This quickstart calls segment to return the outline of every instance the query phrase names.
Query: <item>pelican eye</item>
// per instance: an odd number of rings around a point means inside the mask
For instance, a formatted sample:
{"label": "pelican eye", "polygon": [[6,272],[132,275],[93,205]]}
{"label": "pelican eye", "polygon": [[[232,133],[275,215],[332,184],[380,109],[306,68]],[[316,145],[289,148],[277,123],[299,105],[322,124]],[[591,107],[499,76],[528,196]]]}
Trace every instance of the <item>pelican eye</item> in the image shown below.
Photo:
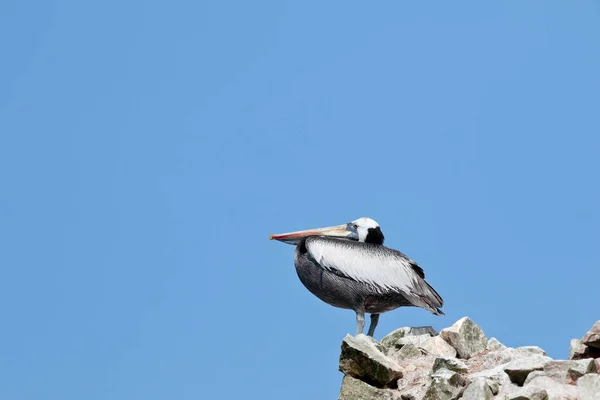
{"label": "pelican eye", "polygon": [[358,225],[355,223],[353,224],[352,225],[354,229],[358,229]]}

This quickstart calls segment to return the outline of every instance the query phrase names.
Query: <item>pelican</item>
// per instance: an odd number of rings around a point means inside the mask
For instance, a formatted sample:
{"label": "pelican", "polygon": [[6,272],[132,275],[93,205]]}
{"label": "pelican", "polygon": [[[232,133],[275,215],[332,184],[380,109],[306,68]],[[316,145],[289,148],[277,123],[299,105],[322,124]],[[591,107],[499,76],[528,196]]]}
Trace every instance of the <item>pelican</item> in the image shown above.
{"label": "pelican", "polygon": [[384,246],[384,236],[378,223],[372,219],[363,217],[343,225],[271,235],[270,239],[296,246],[294,262],[299,279],[310,292],[323,301],[335,307],[354,310],[356,314],[356,336],[364,331],[365,313],[369,313],[371,320],[367,335],[373,336],[381,314],[403,306],[414,306],[423,308],[436,315],[445,315],[440,309],[443,305],[443,298],[426,282],[423,269],[401,252]]}

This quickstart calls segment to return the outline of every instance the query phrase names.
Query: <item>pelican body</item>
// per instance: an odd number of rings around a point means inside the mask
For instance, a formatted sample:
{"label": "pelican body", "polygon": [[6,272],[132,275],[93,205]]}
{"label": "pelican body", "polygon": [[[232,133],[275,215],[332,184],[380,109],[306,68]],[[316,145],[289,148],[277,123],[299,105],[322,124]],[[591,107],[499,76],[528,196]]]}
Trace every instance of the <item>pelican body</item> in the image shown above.
{"label": "pelican body", "polygon": [[371,321],[368,332],[368,336],[373,336],[380,314],[404,306],[414,306],[423,308],[437,315],[445,315],[439,308],[443,306],[443,299],[425,280],[424,272],[415,262],[399,251],[383,246],[384,236],[377,222],[369,218],[360,218],[344,225],[272,235],[269,238],[289,244],[296,245],[294,263],[299,279],[310,292],[323,301],[335,307],[354,310],[356,314],[356,335],[363,333],[365,312],[371,314]]}

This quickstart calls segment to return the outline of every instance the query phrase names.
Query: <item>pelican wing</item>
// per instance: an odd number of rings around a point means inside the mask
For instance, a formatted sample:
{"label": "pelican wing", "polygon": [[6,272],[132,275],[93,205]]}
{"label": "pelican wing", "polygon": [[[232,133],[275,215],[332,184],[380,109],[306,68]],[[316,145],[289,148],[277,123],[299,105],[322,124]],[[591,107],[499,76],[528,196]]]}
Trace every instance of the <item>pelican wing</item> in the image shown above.
{"label": "pelican wing", "polygon": [[314,236],[307,238],[305,245],[308,253],[321,267],[329,271],[357,281],[371,285],[381,292],[402,292],[415,306],[419,306],[429,309],[435,313],[442,312],[436,308],[443,306],[443,300],[439,295],[424,279],[424,272],[416,263],[402,253],[384,246],[360,242]]}

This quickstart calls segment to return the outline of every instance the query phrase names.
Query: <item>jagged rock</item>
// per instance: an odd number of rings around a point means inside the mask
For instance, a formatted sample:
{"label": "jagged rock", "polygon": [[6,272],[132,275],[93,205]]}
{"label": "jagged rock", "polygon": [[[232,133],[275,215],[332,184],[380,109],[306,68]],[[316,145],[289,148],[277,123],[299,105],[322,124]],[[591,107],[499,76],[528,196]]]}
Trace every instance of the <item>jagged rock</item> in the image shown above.
{"label": "jagged rock", "polygon": [[514,349],[515,352],[520,353],[524,355],[535,354],[546,356],[547,354],[544,350],[537,346],[522,346]]}
{"label": "jagged rock", "polygon": [[511,381],[517,385],[522,386],[531,371],[539,370],[543,370],[544,365],[551,360],[549,357],[535,354],[530,357],[518,359],[512,361],[503,367],[504,370],[508,375]]}
{"label": "jagged rock", "polygon": [[396,348],[400,347],[400,348],[408,344],[411,344],[415,346],[419,347],[424,343],[430,339],[433,338],[428,334],[424,334],[422,335],[418,335],[406,336],[402,338],[400,338],[393,344]]}
{"label": "jagged rock", "polygon": [[432,369],[434,373],[441,369],[445,369],[456,372],[461,373],[466,373],[468,369],[466,364],[462,361],[454,358],[440,357],[435,359]]}
{"label": "jagged rock", "polygon": [[590,358],[600,358],[600,349],[595,348],[584,345],[582,339],[572,339],[570,343],[570,352],[569,359],[574,360]]}
{"label": "jagged rock", "polygon": [[590,372],[595,373],[599,373],[600,375],[600,358],[596,358],[598,359],[594,359],[592,364]]}
{"label": "jagged rock", "polygon": [[394,390],[388,389],[381,389],[373,387],[362,381],[346,375],[343,379],[341,388],[338,400],[400,400],[401,396]]}
{"label": "jagged rock", "polygon": [[395,358],[415,358],[423,356],[423,352],[416,346],[413,344],[408,343],[395,353]]}
{"label": "jagged rock", "polygon": [[527,386],[532,380],[540,376],[547,376],[543,370],[540,371],[536,370],[537,371],[532,371],[527,377],[524,383],[523,382],[523,386]]}
{"label": "jagged rock", "polygon": [[494,395],[490,386],[487,379],[483,377],[480,377],[473,380],[466,388],[462,395],[461,400],[493,400]]}
{"label": "jagged rock", "polygon": [[[342,400],[358,399],[391,400],[472,400],[476,399],[521,400],[600,400],[600,348],[587,346],[579,339],[572,340],[570,360],[553,360],[538,346],[507,347],[494,338],[487,340],[480,328],[467,318],[463,318],[449,328],[443,329],[439,336],[429,327],[398,329],[382,339],[382,343],[364,335],[353,337],[348,335],[344,338],[340,360],[340,369],[345,375],[339,397]],[[587,343],[594,343],[596,324],[584,337]]]}
{"label": "jagged rock", "polygon": [[457,353],[460,358],[467,359],[486,350],[487,344],[487,339],[481,328],[467,317],[464,317],[448,328],[443,329],[440,333],[440,336],[453,347],[457,350]]}
{"label": "jagged rock", "polygon": [[469,369],[473,374],[480,371],[489,370],[501,365],[508,363],[514,359],[520,357],[515,357],[514,349],[506,349],[502,351],[486,352],[481,354],[466,361],[469,367]]}
{"label": "jagged rock", "polygon": [[542,388],[520,388],[508,394],[503,398],[506,400],[548,400],[548,394],[546,390]]}
{"label": "jagged rock", "polygon": [[493,337],[488,340],[486,348],[489,351],[501,351],[507,349],[505,348],[508,348],[495,338]]}
{"label": "jagged rock", "polygon": [[443,339],[439,336],[435,336],[427,339],[426,341],[419,345],[419,348],[425,351],[426,354],[433,356],[452,357],[456,357],[457,353],[455,349],[451,346]]}
{"label": "jagged rock", "polygon": [[431,378],[431,382],[424,396],[424,400],[453,400],[458,399],[464,390],[464,386],[468,383],[465,378],[465,377],[458,373],[445,369],[441,369],[432,374]]}
{"label": "jagged rock", "polygon": [[376,346],[373,341],[363,334],[359,334],[355,338],[347,334],[342,343],[339,364],[339,370],[345,374],[361,380],[372,385],[379,388],[394,387],[398,379],[402,377],[402,373],[399,365],[393,360],[383,354]]}
{"label": "jagged rock", "polygon": [[571,339],[569,349],[569,359],[571,360],[581,358],[580,356],[584,353],[586,346],[583,345],[581,339]]}
{"label": "jagged rock", "polygon": [[595,348],[600,349],[600,321],[597,321],[588,332],[584,335],[582,339],[582,343],[587,346]]}
{"label": "jagged rock", "polygon": [[587,374],[580,378],[578,382],[578,388],[579,400],[600,400],[600,374]]}
{"label": "jagged rock", "polygon": [[423,327],[405,327],[399,328],[393,331],[381,339],[381,344],[386,347],[391,348],[396,347],[400,348],[403,344],[397,342],[401,339],[410,336],[418,336],[423,335],[436,336],[438,333],[430,326],[425,326]]}
{"label": "jagged rock", "polygon": [[547,395],[548,400],[577,400],[577,390],[575,386],[559,383],[546,376],[537,376],[529,382],[523,389],[527,392],[540,392],[545,391]]}
{"label": "jagged rock", "polygon": [[593,359],[586,359],[582,360],[567,360],[551,361],[545,364],[543,370],[545,375],[560,383],[574,384],[579,378],[587,373],[592,372],[595,368],[593,361]]}
{"label": "jagged rock", "polygon": [[560,400],[577,400],[577,391],[575,386],[560,383],[547,376],[546,377],[542,371],[533,371],[528,377],[523,386],[509,392],[505,397],[507,399],[537,399]]}

